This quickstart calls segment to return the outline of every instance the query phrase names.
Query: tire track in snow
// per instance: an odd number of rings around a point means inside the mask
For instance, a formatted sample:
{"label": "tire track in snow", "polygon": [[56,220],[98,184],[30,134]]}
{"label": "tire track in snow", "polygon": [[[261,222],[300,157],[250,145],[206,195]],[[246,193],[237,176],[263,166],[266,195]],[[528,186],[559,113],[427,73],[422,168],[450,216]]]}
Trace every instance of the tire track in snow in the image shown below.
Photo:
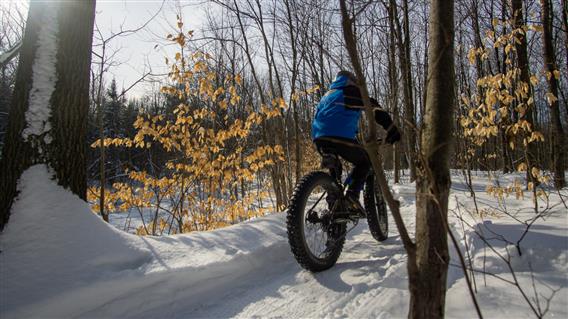
{"label": "tire track in snow", "polygon": [[[243,277],[234,285],[224,286],[230,291],[221,297],[222,302],[212,301],[191,314],[197,317],[324,317],[332,318],[345,317],[376,318],[381,316],[406,315],[406,308],[401,311],[400,303],[401,297],[406,295],[406,269],[404,252],[394,224],[390,225],[392,237],[383,243],[377,243],[369,233],[366,223],[362,223],[350,234],[338,263],[331,269],[321,273],[313,274],[303,270],[296,264],[291,255],[287,262],[277,265],[271,265],[270,269]],[[393,307],[380,311],[375,305],[377,298],[393,300]]]}
{"label": "tire track in snow", "polygon": [[[157,255],[154,262],[145,269],[126,271],[123,276],[115,276],[111,280],[95,282],[85,287],[61,294],[29,307],[29,312],[54,317],[71,317],[91,318],[110,317],[133,318],[173,318],[202,317],[215,318],[238,317],[358,317],[363,318],[404,315],[400,310],[408,298],[402,298],[406,289],[406,272],[404,252],[393,221],[389,224],[391,236],[385,242],[377,243],[372,237],[364,221],[350,234],[338,263],[328,271],[313,274],[301,269],[292,256],[285,232],[284,216],[280,215],[222,231],[161,239],[152,239],[147,242],[158,254],[166,252],[164,256]],[[388,309],[378,309],[375,303],[379,300],[393,300]],[[253,240],[268,240],[267,243],[250,243],[252,233],[256,236]],[[239,236],[249,236],[239,242]],[[187,265],[182,264],[181,259],[187,260]],[[67,304],[64,308],[57,306],[63,303]],[[175,251],[184,248],[188,251]]]}

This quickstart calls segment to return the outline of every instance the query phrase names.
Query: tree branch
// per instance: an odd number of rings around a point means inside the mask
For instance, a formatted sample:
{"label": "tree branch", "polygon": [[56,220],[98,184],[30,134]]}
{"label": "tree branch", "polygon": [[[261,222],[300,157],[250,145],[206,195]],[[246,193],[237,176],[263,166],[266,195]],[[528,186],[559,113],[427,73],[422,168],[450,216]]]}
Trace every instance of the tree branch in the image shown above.
{"label": "tree branch", "polygon": [[19,54],[22,45],[22,41],[19,41],[18,43],[5,52],[0,54],[0,68],[2,68],[6,66],[9,62]]}

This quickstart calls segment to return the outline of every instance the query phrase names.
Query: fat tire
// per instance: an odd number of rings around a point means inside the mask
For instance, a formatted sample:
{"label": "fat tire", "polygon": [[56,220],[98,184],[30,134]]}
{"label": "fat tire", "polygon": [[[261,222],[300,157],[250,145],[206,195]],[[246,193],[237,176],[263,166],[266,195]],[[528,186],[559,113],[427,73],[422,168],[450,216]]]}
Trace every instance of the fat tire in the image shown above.
{"label": "fat tire", "polygon": [[388,213],[385,201],[379,186],[375,179],[374,174],[370,174],[367,179],[365,184],[364,199],[364,204],[367,216],[367,220],[370,231],[374,239],[381,242],[388,238]]}
{"label": "fat tire", "polygon": [[287,231],[290,247],[295,258],[302,268],[312,272],[318,272],[326,270],[332,267],[336,262],[342,251],[345,240],[344,236],[337,240],[330,253],[323,258],[318,258],[311,253],[305,239],[304,232],[304,212],[308,198],[315,187],[320,186],[327,190],[338,190],[333,179],[328,173],[320,171],[315,171],[303,177],[295,188],[287,210]]}

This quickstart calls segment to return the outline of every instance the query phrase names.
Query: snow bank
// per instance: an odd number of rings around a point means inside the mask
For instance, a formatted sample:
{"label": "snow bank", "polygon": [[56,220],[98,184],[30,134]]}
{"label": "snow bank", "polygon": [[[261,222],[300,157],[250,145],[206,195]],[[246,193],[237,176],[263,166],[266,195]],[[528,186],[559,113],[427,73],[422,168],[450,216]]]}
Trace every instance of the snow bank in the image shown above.
{"label": "snow bank", "polygon": [[[140,237],[123,232],[106,223],[90,211],[88,204],[56,184],[45,166],[38,165],[26,170],[19,183],[20,194],[14,204],[10,221],[0,236],[0,318],[45,317],[115,317],[134,316],[159,317],[174,297],[183,305],[187,299],[196,300],[200,292],[218,287],[217,278],[236,278],[285,260],[293,262],[286,238],[284,215],[280,214],[209,232],[197,232],[166,237]],[[125,296],[130,296],[129,301],[124,301]]]}
{"label": "snow bank", "polygon": [[[467,264],[472,266],[476,271],[471,279],[483,316],[493,318],[534,318],[535,314],[523,296],[524,293],[538,312],[548,310],[545,317],[567,318],[568,314],[568,265],[568,214],[558,194],[553,192],[549,195],[549,203],[539,200],[539,210],[550,210],[539,218],[527,232],[527,223],[536,218],[531,195],[525,192],[525,199],[516,199],[514,195],[506,198],[501,202],[484,191],[487,186],[496,183],[486,176],[476,174],[473,178],[473,188],[476,193],[479,209],[488,209],[489,214],[481,217],[475,213],[474,202],[465,183],[454,175],[450,203],[450,226],[460,242],[460,247]],[[458,263],[457,253],[451,246],[451,258],[454,265],[450,267],[448,274],[448,289],[446,301],[446,312],[448,317],[476,317],[463,273]],[[516,179],[524,179],[522,173],[499,175],[499,184],[508,185]],[[515,244],[520,241],[520,254]],[[568,194],[565,188],[562,192],[564,197]],[[513,284],[517,280],[519,287]],[[510,216],[503,213],[505,209]],[[460,210],[455,209],[459,204]]]}
{"label": "snow bank", "polygon": [[51,180],[51,176],[45,165],[37,165],[30,168],[23,174],[19,184],[20,194],[13,206],[10,220],[0,237],[0,276],[1,280],[0,297],[0,308],[4,311],[9,311],[96,280],[115,278],[125,271],[138,268],[151,260],[150,249],[144,249],[139,238],[124,233],[105,223],[93,213],[85,202]]}
{"label": "snow bank", "polygon": [[[1,319],[35,317],[72,318],[192,318],[265,317],[304,318],[405,318],[408,312],[407,257],[391,217],[389,240],[379,243],[373,239],[364,220],[348,235],[344,250],[337,264],[326,272],[314,274],[301,270],[291,254],[286,235],[284,214],[276,214],[218,230],[160,237],[140,237],[120,232],[91,213],[86,203],[54,184],[44,166],[36,166],[25,172],[20,184],[21,194],[15,204],[12,217],[0,239],[0,315]],[[505,242],[489,238],[496,251],[490,250],[475,234],[475,230],[499,234],[511,242],[518,240],[525,230],[520,224],[498,216],[479,220],[473,216],[468,220],[475,227],[462,229],[460,219],[450,213],[450,223],[463,249],[467,246],[470,252],[465,258],[478,268],[507,279],[511,278],[509,270],[496,253],[510,252],[517,279],[531,299],[539,298],[541,306],[546,306],[543,300],[554,294],[547,317],[567,318],[568,314],[568,267],[568,215],[555,194],[549,203],[557,209],[532,227],[521,243],[521,257]],[[484,316],[490,318],[532,318],[534,315],[516,287],[493,276],[477,273],[474,282]],[[451,267],[448,274],[446,312],[448,318],[476,317],[461,268]],[[401,202],[401,212],[412,237],[415,229],[415,185],[394,185],[395,195]],[[473,205],[467,188],[454,177],[450,207],[460,204],[469,207]],[[483,176],[475,181],[478,200],[485,205],[496,205],[495,199],[483,192],[489,180]],[[521,209],[517,217],[525,220],[531,217],[531,199],[507,202],[508,207]],[[451,251],[452,264],[457,262],[456,251]]]}

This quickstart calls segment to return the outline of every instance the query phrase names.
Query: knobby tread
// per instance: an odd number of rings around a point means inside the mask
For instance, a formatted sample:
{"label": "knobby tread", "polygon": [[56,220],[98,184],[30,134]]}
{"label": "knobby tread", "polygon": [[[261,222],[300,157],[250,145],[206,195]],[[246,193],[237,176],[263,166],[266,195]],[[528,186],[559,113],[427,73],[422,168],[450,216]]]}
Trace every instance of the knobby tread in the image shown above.
{"label": "knobby tread", "polygon": [[337,241],[331,253],[324,258],[318,258],[309,252],[309,249],[306,244],[302,228],[303,226],[303,218],[306,202],[312,190],[317,186],[332,187],[333,181],[332,177],[325,172],[319,171],[315,171],[303,177],[295,188],[287,210],[287,228],[289,243],[293,254],[298,263],[305,269],[314,272],[319,272],[330,268],[335,264],[341,253],[346,238],[342,238]]}
{"label": "knobby tread", "polygon": [[[383,197],[380,189],[374,179],[374,175],[370,174],[365,183],[364,200],[365,209],[367,214],[367,220],[370,231],[374,239],[381,242],[388,238],[388,216],[386,204]],[[381,227],[379,220],[379,214],[385,221],[384,227]],[[377,196],[379,199],[378,203],[374,200]]]}

